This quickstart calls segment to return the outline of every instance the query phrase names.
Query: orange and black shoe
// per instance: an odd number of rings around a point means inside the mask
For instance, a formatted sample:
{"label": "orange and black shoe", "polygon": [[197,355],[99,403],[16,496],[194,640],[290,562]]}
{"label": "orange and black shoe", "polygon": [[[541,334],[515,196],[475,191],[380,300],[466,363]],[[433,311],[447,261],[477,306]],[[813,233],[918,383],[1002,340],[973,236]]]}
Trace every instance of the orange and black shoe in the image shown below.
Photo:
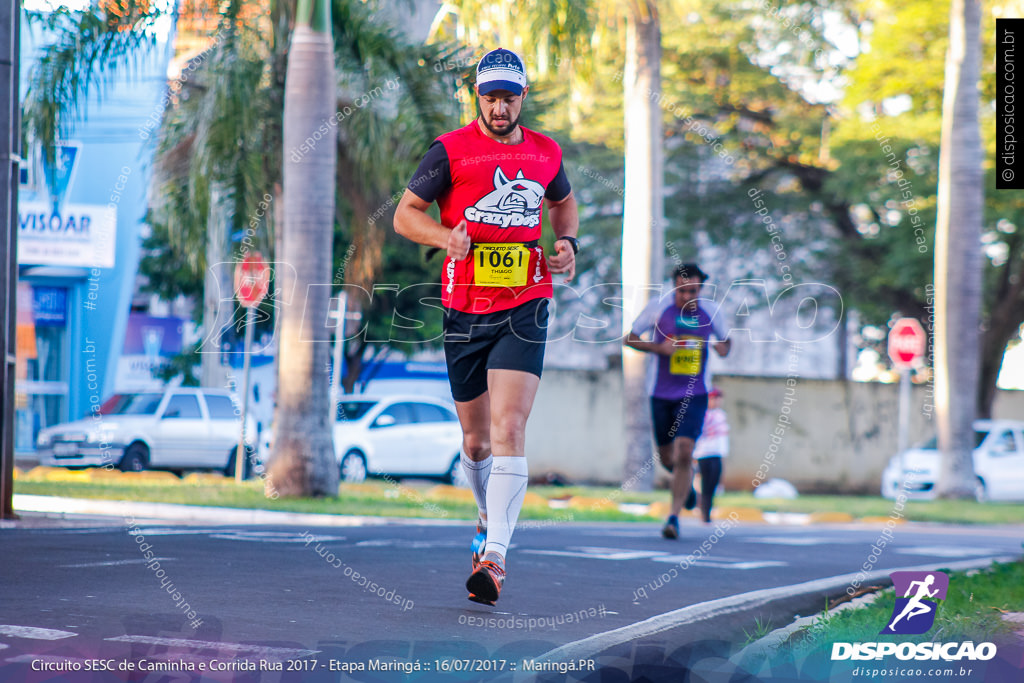
{"label": "orange and black shoe", "polygon": [[492,554],[496,561],[485,559],[480,562],[478,567],[467,580],[466,587],[469,592],[469,599],[475,602],[493,606],[499,597],[506,575],[503,563],[498,555]]}
{"label": "orange and black shoe", "polygon": [[475,573],[480,563],[486,541],[486,528],[483,521],[478,518],[476,529],[476,534],[471,544],[472,556],[472,568]]}

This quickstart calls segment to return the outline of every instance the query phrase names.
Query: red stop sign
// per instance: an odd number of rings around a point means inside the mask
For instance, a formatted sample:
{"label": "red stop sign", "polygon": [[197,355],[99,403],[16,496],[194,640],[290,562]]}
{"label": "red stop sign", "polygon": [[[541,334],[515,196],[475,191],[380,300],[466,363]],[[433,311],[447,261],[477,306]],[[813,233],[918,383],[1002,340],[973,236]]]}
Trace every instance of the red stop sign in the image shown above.
{"label": "red stop sign", "polygon": [[900,367],[909,367],[919,362],[924,356],[926,351],[927,337],[924,329],[915,318],[901,318],[895,322],[888,336],[888,353],[894,364]]}
{"label": "red stop sign", "polygon": [[242,306],[249,308],[257,306],[267,294],[269,288],[270,270],[268,265],[259,253],[255,252],[247,255],[242,262],[237,264],[234,275],[235,294]]}

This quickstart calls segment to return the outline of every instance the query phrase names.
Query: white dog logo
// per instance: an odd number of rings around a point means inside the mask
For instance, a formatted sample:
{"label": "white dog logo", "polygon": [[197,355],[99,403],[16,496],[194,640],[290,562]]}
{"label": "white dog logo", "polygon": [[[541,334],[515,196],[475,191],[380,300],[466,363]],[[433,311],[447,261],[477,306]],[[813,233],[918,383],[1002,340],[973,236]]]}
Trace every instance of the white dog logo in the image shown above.
{"label": "white dog logo", "polygon": [[503,227],[534,227],[540,224],[540,210],[545,188],[539,183],[525,178],[521,169],[511,181],[498,166],[493,179],[494,189],[464,211],[465,218],[470,221]]}

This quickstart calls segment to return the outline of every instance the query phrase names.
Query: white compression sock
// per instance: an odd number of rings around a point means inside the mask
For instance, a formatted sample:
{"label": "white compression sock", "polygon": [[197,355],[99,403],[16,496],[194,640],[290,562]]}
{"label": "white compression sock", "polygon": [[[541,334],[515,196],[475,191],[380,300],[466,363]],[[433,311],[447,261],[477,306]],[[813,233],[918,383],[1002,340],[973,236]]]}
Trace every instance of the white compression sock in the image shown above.
{"label": "white compression sock", "polygon": [[483,461],[473,461],[462,451],[461,456],[462,467],[476,501],[481,519],[486,519],[487,510],[486,503],[486,494],[493,458],[490,454]]}
{"label": "white compression sock", "polygon": [[517,456],[494,456],[487,491],[487,508],[489,512],[487,541],[484,553],[496,552],[505,557],[527,489],[528,473],[526,458]]}

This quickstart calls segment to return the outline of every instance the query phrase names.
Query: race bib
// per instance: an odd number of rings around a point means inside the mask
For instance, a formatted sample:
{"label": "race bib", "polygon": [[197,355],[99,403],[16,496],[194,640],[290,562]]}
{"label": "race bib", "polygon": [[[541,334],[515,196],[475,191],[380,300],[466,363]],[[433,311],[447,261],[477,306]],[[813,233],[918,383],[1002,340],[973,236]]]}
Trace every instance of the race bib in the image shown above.
{"label": "race bib", "polygon": [[480,286],[494,286],[517,287],[525,286],[527,282],[530,258],[530,252],[523,244],[505,243],[480,243],[473,245],[474,283]]}
{"label": "race bib", "polygon": [[669,371],[672,375],[695,376],[700,374],[704,341],[699,337],[677,337],[677,349],[670,357]]}

